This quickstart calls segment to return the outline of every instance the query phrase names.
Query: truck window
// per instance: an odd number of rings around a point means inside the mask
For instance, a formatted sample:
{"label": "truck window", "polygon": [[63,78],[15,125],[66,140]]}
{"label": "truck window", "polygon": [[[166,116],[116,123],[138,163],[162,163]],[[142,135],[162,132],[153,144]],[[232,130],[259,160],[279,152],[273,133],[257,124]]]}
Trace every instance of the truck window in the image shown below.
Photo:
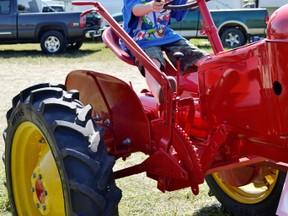
{"label": "truck window", "polygon": [[63,12],[65,11],[64,6],[60,5],[59,6],[53,5],[47,5],[46,7],[45,5],[42,9],[42,12]]}
{"label": "truck window", "polygon": [[39,1],[35,0],[19,0],[18,3],[18,12],[23,13],[27,13],[40,12],[40,5]]}
{"label": "truck window", "polygon": [[3,15],[8,14],[10,13],[10,1],[8,0],[0,0],[0,14],[5,14]]}

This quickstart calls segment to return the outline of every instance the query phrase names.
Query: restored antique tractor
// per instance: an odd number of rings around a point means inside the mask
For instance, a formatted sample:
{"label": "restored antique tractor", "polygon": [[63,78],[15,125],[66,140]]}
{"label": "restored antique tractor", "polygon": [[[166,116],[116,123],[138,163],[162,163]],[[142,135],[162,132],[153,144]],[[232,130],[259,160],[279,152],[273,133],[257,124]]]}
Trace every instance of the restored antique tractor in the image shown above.
{"label": "restored antique tractor", "polygon": [[[110,25],[103,34],[103,40],[118,57],[129,64],[134,65],[134,59],[121,49],[118,42],[120,38],[138,60],[146,69],[146,79],[149,87],[136,94],[131,86],[115,77],[99,72],[81,70],[68,73],[65,85],[38,84],[22,91],[12,101],[13,106],[7,113],[8,126],[4,132],[5,148],[4,160],[6,172],[7,187],[13,215],[85,215],[117,215],[121,192],[115,184],[116,179],[143,172],[149,177],[157,181],[159,189],[164,192],[190,187],[196,196],[199,191],[199,186],[206,179],[211,191],[227,210],[234,215],[274,215],[283,186],[288,166],[288,62],[286,58],[288,51],[288,5],[282,7],[272,15],[267,28],[267,38],[236,49],[224,51],[215,27],[204,0],[198,0],[189,4],[178,7],[169,4],[165,7],[172,10],[198,6],[203,16],[203,28],[212,46],[214,53],[197,63],[198,69],[196,73],[187,72],[182,77],[178,67],[174,67],[167,62],[165,73],[161,72],[138,46],[122,29],[98,2],[76,2],[77,5],[91,5],[95,7],[83,13],[83,17],[92,10],[98,12]],[[144,152],[148,158],[138,164],[113,173],[112,169],[116,159],[124,159],[136,152]],[[182,61],[179,52],[176,56]]]}

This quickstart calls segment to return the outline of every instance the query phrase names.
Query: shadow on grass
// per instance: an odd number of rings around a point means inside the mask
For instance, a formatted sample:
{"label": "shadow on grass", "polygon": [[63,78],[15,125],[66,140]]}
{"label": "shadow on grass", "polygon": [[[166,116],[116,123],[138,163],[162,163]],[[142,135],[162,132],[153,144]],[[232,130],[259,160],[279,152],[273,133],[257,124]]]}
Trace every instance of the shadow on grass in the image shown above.
{"label": "shadow on grass", "polygon": [[[219,205],[215,204],[214,205],[206,206],[198,210],[198,211],[193,214],[193,216],[232,216],[228,212],[222,209],[220,203]],[[6,207],[5,211],[0,211],[0,216],[6,216],[11,215],[9,203],[8,204]]]}
{"label": "shadow on grass", "polygon": [[199,45],[195,45],[200,49],[208,49],[206,50],[211,49],[211,45],[209,44],[197,44]]}
{"label": "shadow on grass", "polygon": [[101,49],[86,49],[74,51],[68,51],[64,53],[58,54],[44,54],[42,51],[33,49],[29,50],[20,50],[6,49],[8,50],[4,50],[0,51],[0,58],[13,58],[32,57],[37,57],[56,58],[54,57],[61,58],[80,58],[101,51]]}
{"label": "shadow on grass", "polygon": [[206,206],[200,209],[192,215],[195,216],[229,216],[229,214],[224,210],[223,209],[219,203],[219,205],[217,204],[213,204],[215,205]]}

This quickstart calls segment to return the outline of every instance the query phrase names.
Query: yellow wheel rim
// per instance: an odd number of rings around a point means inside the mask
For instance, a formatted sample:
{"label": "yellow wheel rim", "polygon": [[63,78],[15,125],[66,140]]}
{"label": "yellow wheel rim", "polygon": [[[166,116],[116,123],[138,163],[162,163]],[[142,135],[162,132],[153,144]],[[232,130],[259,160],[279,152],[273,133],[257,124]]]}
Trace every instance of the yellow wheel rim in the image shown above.
{"label": "yellow wheel rim", "polygon": [[216,182],[221,189],[229,196],[233,199],[240,203],[247,204],[255,204],[260,202],[266,199],[272,192],[276,184],[279,172],[278,170],[270,169],[270,172],[266,174],[263,178],[263,179],[252,182],[251,183],[244,186],[238,187],[231,186],[230,184],[227,184],[221,180],[217,173],[213,174],[213,176]]}
{"label": "yellow wheel rim", "polygon": [[11,155],[11,172],[13,193],[18,216],[30,215],[31,216],[46,215],[50,216],[61,215],[65,215],[64,200],[60,176],[53,156],[49,144],[37,126],[30,122],[23,122],[17,129],[13,139]]}

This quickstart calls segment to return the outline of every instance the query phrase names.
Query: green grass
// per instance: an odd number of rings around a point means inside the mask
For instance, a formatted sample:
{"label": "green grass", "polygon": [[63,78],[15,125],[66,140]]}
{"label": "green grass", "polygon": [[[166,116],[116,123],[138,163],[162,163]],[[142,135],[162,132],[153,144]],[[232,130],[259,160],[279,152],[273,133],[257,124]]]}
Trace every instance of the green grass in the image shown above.
{"label": "green grass", "polygon": [[22,62],[39,63],[46,63],[57,62],[62,61],[60,62],[65,63],[74,62],[76,58],[78,62],[79,61],[92,60],[96,56],[100,56],[101,53],[101,58],[106,59],[110,59],[114,57],[108,52],[103,52],[106,46],[102,43],[85,43],[81,49],[77,52],[67,52],[62,54],[54,55],[44,55],[41,50],[39,44],[29,44],[7,45],[0,45],[0,51],[0,58],[8,62],[14,62],[16,58]]}
{"label": "green grass", "polygon": [[[105,44],[99,43],[88,42],[84,43],[79,52],[69,52],[57,55],[43,55],[39,44],[28,44],[6,45],[0,45],[0,58],[6,61],[11,62],[15,61],[15,58],[20,59],[25,62],[48,63],[56,61],[60,61],[66,63],[72,62],[76,59],[83,61],[87,60],[91,60],[95,57],[101,58],[107,60],[115,58],[115,56],[110,53],[106,48]],[[191,39],[190,41],[195,45],[207,52],[210,53],[212,52],[211,46],[209,44],[206,39]]]}
{"label": "green grass", "polygon": [[9,210],[9,205],[7,193],[6,189],[4,185],[5,173],[4,168],[2,163],[0,166],[0,183],[1,181],[0,188],[0,212],[7,212],[5,211]]}
{"label": "green grass", "polygon": [[[176,191],[163,193],[158,190],[156,182],[146,177],[144,173],[117,180],[117,185],[122,189],[123,197],[119,206],[120,214],[124,216],[129,215],[139,215],[176,216],[184,215],[205,216],[222,216],[227,215],[221,211],[220,204],[216,201],[214,197],[207,196],[209,189],[206,184],[200,185],[200,193],[196,196],[192,193],[190,188],[183,189]],[[122,161],[117,162],[115,169],[138,163],[144,156],[136,154],[124,162]]]}
{"label": "green grass", "polygon": [[[221,212],[219,203],[214,198],[207,195],[209,190],[206,184],[201,185],[199,196],[194,196],[189,188],[172,192],[161,193],[157,188],[156,182],[146,177],[143,173],[118,180],[117,184],[122,190],[123,196],[119,208],[120,215],[157,215],[161,216],[172,215],[172,216],[179,215],[212,216],[221,216],[226,215]],[[13,65],[16,61],[19,66],[27,64],[30,65],[41,65],[41,67],[46,67],[50,64],[64,66],[77,63],[85,68],[85,62],[94,62],[97,58],[97,62],[106,61],[118,61],[114,55],[106,47],[103,43],[85,43],[79,52],[48,56],[42,54],[39,44],[7,45],[0,45],[0,63],[4,62]],[[2,163],[0,166],[0,216],[12,215],[6,211],[10,209],[6,190],[4,183],[5,175]],[[124,162],[120,160],[116,164],[115,169],[120,169],[121,167],[137,163],[143,159],[142,155],[137,154],[129,158]],[[211,48],[205,39],[193,39],[192,43],[199,47],[208,53],[212,52]]]}

